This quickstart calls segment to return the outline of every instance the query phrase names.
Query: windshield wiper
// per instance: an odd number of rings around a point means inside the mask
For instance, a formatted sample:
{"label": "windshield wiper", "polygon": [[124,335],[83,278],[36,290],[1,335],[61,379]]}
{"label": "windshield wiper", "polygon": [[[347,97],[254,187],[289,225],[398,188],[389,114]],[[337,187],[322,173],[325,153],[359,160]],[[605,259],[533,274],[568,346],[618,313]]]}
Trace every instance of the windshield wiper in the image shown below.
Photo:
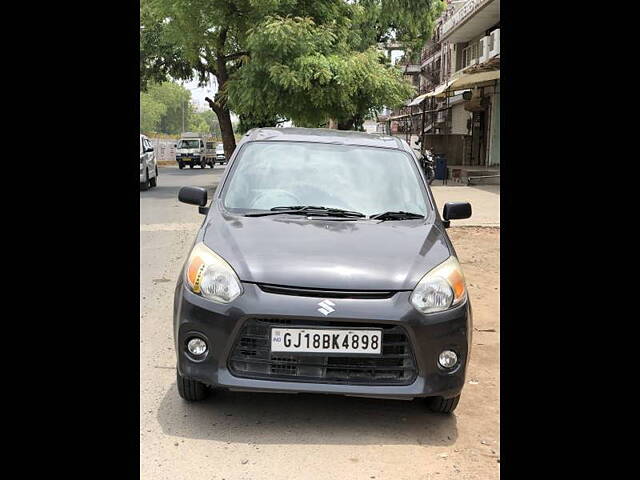
{"label": "windshield wiper", "polygon": [[319,206],[304,206],[279,206],[271,208],[269,212],[248,213],[244,216],[250,217],[254,217],[283,214],[299,214],[317,216],[348,217],[361,218],[365,218],[366,216],[360,212],[352,211],[336,208],[331,208]]}
{"label": "windshield wiper", "polygon": [[410,212],[400,211],[390,211],[372,215],[368,219],[387,220],[399,220],[416,219],[420,219],[424,218],[424,215],[414,213]]}

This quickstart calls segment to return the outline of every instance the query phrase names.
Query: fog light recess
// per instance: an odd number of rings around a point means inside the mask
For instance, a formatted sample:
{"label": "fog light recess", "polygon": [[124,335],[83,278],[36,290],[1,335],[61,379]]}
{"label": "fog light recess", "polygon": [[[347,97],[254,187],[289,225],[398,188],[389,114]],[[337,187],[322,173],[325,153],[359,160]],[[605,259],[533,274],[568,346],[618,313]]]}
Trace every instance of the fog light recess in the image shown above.
{"label": "fog light recess", "polygon": [[192,337],[187,344],[187,348],[190,354],[194,356],[199,357],[205,354],[207,350],[207,343],[202,339],[198,337]]}
{"label": "fog light recess", "polygon": [[444,350],[439,354],[438,361],[441,367],[447,369],[451,369],[455,367],[458,363],[458,356],[454,351],[450,350]]}

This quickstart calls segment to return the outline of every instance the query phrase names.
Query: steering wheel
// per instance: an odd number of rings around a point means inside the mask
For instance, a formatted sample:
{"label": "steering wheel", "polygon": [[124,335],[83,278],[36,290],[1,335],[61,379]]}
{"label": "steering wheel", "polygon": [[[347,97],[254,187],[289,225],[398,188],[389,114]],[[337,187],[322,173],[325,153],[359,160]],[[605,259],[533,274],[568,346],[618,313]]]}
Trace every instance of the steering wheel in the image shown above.
{"label": "steering wheel", "polygon": [[254,199],[250,208],[255,209],[262,209],[267,210],[276,206],[301,205],[301,201],[298,197],[284,190],[271,190],[259,193]]}

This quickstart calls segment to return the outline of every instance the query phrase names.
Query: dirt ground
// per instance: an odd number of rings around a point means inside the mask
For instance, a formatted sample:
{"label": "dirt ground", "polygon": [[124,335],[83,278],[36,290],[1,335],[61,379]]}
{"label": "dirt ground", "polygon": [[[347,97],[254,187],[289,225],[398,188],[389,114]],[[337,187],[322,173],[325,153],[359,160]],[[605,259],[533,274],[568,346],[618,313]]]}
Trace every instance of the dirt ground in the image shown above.
{"label": "dirt ground", "polygon": [[[173,350],[171,316],[175,281],[198,224],[167,224],[172,227],[141,228],[141,337],[140,470],[142,479],[260,480],[301,479],[335,480],[350,479],[376,480],[499,479],[500,440],[499,435],[499,228],[452,227],[448,231],[463,266],[473,306],[474,324],[473,343],[466,385],[458,408],[452,417],[429,413],[420,401],[409,402],[323,395],[299,395],[223,392],[201,403],[186,403],[178,397],[175,382],[175,354]],[[190,219],[177,207],[159,205],[166,213],[178,212],[182,223]]]}

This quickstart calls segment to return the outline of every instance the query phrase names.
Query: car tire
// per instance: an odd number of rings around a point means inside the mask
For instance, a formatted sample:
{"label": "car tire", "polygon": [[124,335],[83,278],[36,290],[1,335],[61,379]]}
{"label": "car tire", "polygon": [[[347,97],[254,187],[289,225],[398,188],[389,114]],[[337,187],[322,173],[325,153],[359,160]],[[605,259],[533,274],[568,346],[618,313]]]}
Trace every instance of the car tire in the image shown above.
{"label": "car tire", "polygon": [[432,411],[437,413],[441,413],[450,414],[455,410],[458,404],[460,399],[460,395],[447,399],[440,397],[432,397],[428,399],[428,408]]}
{"label": "car tire", "polygon": [[150,180],[150,187],[156,187],[157,185],[157,178],[158,176],[157,167],[155,171],[155,176],[151,179]]}
{"label": "car tire", "polygon": [[184,164],[182,162],[178,162],[178,165],[179,169],[183,169],[184,168]]}
{"label": "car tire", "polygon": [[149,189],[151,185],[151,182],[150,182],[148,170],[146,170],[146,178],[145,182],[141,183],[140,186],[141,190],[145,191]]}
{"label": "car tire", "polygon": [[204,400],[208,396],[210,392],[206,385],[201,382],[183,376],[176,370],[176,381],[180,397],[190,402]]}
{"label": "car tire", "polygon": [[192,163],[188,166],[192,169],[194,168],[194,164]]}
{"label": "car tire", "polygon": [[206,167],[206,163],[201,163],[200,166],[201,169],[205,169]]}

